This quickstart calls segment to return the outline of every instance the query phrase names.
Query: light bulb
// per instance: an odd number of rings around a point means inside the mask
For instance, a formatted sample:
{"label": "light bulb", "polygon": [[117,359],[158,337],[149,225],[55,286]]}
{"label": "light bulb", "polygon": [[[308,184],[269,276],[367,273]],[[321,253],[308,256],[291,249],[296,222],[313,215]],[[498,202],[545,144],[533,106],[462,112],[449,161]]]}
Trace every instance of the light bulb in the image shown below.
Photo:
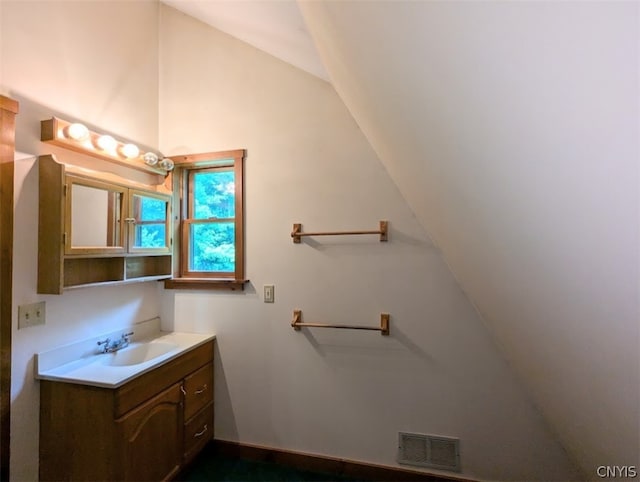
{"label": "light bulb", "polygon": [[73,123],[66,126],[63,130],[63,134],[66,138],[74,140],[80,142],[86,140],[90,135],[89,131],[87,127],[80,123]]}
{"label": "light bulb", "polygon": [[98,148],[105,151],[109,151],[114,152],[118,144],[118,143],[112,136],[106,135],[102,135],[97,139],[96,144]]}
{"label": "light bulb", "polygon": [[120,149],[121,154],[128,159],[130,159],[138,157],[140,153],[140,152],[139,148],[134,144],[128,143],[123,145]]}
{"label": "light bulb", "polygon": [[146,164],[150,166],[154,166],[159,163],[158,162],[158,157],[155,153],[151,152],[148,152],[144,154],[143,159]]}
{"label": "light bulb", "polygon": [[167,171],[171,171],[174,167],[174,163],[171,159],[167,158],[163,158],[159,163],[159,167]]}

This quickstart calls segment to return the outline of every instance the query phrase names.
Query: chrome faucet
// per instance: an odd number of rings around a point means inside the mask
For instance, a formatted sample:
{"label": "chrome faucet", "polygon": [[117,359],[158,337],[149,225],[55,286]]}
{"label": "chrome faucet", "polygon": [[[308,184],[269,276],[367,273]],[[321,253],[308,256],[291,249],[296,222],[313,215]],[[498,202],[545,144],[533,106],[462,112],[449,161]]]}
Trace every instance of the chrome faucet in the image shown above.
{"label": "chrome faucet", "polygon": [[98,346],[102,346],[101,353],[112,353],[126,347],[131,343],[129,337],[135,333],[133,332],[122,334],[121,338],[114,341],[109,338],[97,342]]}

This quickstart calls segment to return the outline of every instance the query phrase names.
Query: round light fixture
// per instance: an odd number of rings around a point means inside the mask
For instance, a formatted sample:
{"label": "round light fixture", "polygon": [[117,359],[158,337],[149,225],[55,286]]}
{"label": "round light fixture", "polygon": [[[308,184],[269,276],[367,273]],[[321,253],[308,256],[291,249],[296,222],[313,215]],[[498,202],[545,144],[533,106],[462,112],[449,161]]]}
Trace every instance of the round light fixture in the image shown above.
{"label": "round light fixture", "polygon": [[104,151],[109,151],[114,152],[118,144],[118,143],[112,136],[106,135],[102,135],[97,138],[96,145],[98,148]]}
{"label": "round light fixture", "polygon": [[138,157],[140,153],[140,152],[139,148],[134,144],[128,143],[123,145],[120,149],[120,153],[125,157],[128,159],[132,159]]}
{"label": "round light fixture", "polygon": [[154,166],[159,163],[157,162],[159,161],[158,157],[155,153],[151,152],[146,152],[143,157],[144,162],[148,165],[150,166]]}
{"label": "round light fixture", "polygon": [[73,123],[66,126],[63,130],[63,135],[67,138],[76,141],[80,142],[85,140],[89,138],[90,133],[88,128],[84,125],[80,123]]}
{"label": "round light fixture", "polygon": [[171,159],[167,158],[163,158],[159,163],[159,167],[167,171],[171,171],[174,167],[174,163]]}

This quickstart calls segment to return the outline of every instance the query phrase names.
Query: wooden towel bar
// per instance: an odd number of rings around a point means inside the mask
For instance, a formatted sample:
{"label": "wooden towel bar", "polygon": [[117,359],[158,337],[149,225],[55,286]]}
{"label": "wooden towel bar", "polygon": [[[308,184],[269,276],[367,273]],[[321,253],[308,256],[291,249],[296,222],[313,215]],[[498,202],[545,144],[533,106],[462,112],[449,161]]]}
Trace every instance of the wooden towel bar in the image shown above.
{"label": "wooden towel bar", "polygon": [[386,313],[381,313],[380,318],[380,326],[378,327],[353,325],[341,325],[317,323],[302,323],[302,310],[294,310],[291,325],[295,330],[299,330],[303,327],[331,328],[344,329],[368,330],[375,331],[380,331],[382,336],[388,336],[390,332],[389,323],[390,315]]}
{"label": "wooden towel bar", "polygon": [[379,222],[379,229],[377,230],[344,231],[330,232],[302,232],[302,224],[298,223],[294,224],[291,236],[295,244],[301,243],[301,237],[308,236],[327,236],[350,235],[379,234],[380,236],[380,242],[386,242],[388,238],[387,236],[388,230],[388,221],[383,220]]}

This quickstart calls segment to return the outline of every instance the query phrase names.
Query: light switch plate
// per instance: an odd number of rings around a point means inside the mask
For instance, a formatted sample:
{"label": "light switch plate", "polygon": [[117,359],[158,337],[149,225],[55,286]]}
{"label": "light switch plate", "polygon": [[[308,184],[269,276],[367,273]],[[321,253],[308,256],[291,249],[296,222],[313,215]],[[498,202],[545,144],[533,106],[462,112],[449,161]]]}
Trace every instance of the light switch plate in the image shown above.
{"label": "light switch plate", "polygon": [[275,297],[275,290],[274,285],[264,285],[264,302],[267,303],[274,303]]}
{"label": "light switch plate", "polygon": [[32,304],[20,305],[18,308],[18,329],[45,324],[45,301],[33,303]]}

